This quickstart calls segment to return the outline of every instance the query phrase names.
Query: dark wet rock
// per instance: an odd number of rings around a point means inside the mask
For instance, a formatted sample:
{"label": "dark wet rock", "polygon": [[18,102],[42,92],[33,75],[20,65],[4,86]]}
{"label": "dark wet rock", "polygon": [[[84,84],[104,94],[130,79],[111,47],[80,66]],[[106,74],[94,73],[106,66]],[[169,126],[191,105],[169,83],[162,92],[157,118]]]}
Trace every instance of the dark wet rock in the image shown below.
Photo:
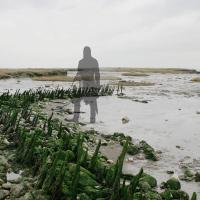
{"label": "dark wet rock", "polygon": [[157,186],[157,180],[152,176],[148,174],[144,173],[143,172],[142,178],[140,180],[141,184],[143,182],[147,182],[151,187],[152,188],[158,187]]}
{"label": "dark wet rock", "polygon": [[131,155],[135,155],[139,153],[139,147],[135,145],[132,144],[128,146],[128,148],[127,153]]}
{"label": "dark wet rock", "polygon": [[140,148],[142,149],[144,153],[146,158],[151,160],[156,161],[158,160],[158,157],[154,149],[153,150],[153,146],[152,148],[149,144],[146,143],[148,142],[142,141],[138,144],[140,144]]}
{"label": "dark wet rock", "polygon": [[18,198],[25,194],[27,190],[27,187],[22,183],[20,184],[12,184],[10,191],[11,196],[15,198]]}
{"label": "dark wet rock", "polygon": [[176,148],[182,150],[184,150],[184,148],[178,145],[176,145]]}
{"label": "dark wet rock", "polygon": [[174,171],[170,170],[167,170],[167,174],[174,174]]}
{"label": "dark wet rock", "polygon": [[165,190],[165,191],[161,193],[162,198],[168,200],[168,199],[171,200],[175,200],[173,199],[180,200],[189,200],[189,195],[185,192],[180,190],[176,190],[169,189]]}
{"label": "dark wet rock", "polygon": [[148,182],[144,181],[141,181],[139,184],[140,190],[144,192],[147,192],[151,190],[151,187]]}
{"label": "dark wet rock", "polygon": [[198,171],[195,175],[195,180],[196,182],[200,182],[200,173]]}
{"label": "dark wet rock", "polygon": [[184,175],[187,177],[193,177],[194,175],[190,169],[189,168],[185,168],[184,171]]}
{"label": "dark wet rock", "polygon": [[173,197],[173,199],[188,200],[189,200],[189,196],[186,192],[179,190],[170,190],[171,193]]}
{"label": "dark wet rock", "polygon": [[141,103],[145,103],[146,104],[150,102],[147,100],[141,100],[135,99],[137,100],[133,100],[133,101]]}
{"label": "dark wet rock", "polygon": [[198,114],[200,114],[200,110],[195,112],[197,113],[196,114],[200,115]]}
{"label": "dark wet rock", "polygon": [[0,200],[4,200],[9,194],[9,191],[0,189]]}
{"label": "dark wet rock", "polygon": [[174,177],[171,178],[166,182],[167,188],[174,190],[177,190],[181,189],[181,185],[179,181],[179,180]]}

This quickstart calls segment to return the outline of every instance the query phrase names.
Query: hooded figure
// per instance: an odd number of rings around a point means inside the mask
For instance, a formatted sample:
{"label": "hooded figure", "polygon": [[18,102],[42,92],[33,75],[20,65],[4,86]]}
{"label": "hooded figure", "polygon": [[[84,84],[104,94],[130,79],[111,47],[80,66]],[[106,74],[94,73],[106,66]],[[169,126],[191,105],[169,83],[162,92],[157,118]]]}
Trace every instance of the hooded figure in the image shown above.
{"label": "hooded figure", "polygon": [[80,60],[78,66],[78,71],[76,77],[80,82],[79,81],[79,86],[84,88],[87,87],[96,87],[94,88],[100,87],[100,79],[99,66],[97,60],[91,56],[91,51],[90,47],[85,46],[83,52],[83,59]]}
{"label": "hooded figure", "polygon": [[[86,88],[99,88],[100,86],[100,79],[99,66],[97,60],[91,56],[91,51],[90,47],[86,46],[83,51],[83,58],[79,61],[77,73],[74,79],[79,81],[79,87]],[[80,104],[81,100],[85,100],[83,101],[88,105],[90,105],[90,121],[91,123],[95,123],[96,119],[96,115],[98,112],[97,101],[97,97],[81,97],[83,98],[78,98],[74,100],[74,116],[73,121],[74,121],[78,122],[80,113]]]}

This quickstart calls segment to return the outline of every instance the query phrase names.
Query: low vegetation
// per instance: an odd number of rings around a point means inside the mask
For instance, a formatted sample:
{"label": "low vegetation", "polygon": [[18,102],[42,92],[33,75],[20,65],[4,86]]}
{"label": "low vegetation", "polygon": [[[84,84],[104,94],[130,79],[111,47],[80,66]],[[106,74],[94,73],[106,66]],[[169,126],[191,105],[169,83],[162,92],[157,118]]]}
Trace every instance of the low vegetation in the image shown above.
{"label": "low vegetation", "polygon": [[[0,79],[12,78],[27,77],[40,77],[44,76],[45,78],[44,79],[50,78],[52,76],[60,76],[62,77],[67,75],[67,71],[75,71],[78,69],[76,68],[26,68],[22,68],[20,69],[0,69]],[[100,70],[103,72],[120,72],[124,73],[121,75],[126,76],[146,76],[150,73],[160,73],[164,74],[168,73],[173,74],[196,74],[200,73],[195,70],[174,68],[125,68],[127,67],[119,68],[112,68],[106,67],[108,68],[101,68]],[[106,78],[101,80],[119,80],[119,78],[117,77],[108,77],[104,77]]]}
{"label": "low vegetation", "polygon": [[[53,113],[49,116],[41,112],[42,103],[54,99],[66,99],[87,96],[93,96],[112,95],[114,89],[107,86],[96,89],[88,89],[74,88],[66,90],[62,89],[48,90],[43,90],[39,89],[35,91],[29,90],[22,93],[16,91],[14,95],[7,92],[0,95],[0,102],[1,106],[0,113],[0,140],[1,148],[0,171],[0,194],[3,199],[32,199],[39,200],[43,199],[47,200],[66,199],[73,200],[77,199],[84,200],[116,200],[120,199],[131,200],[169,200],[180,199],[189,200],[189,195],[185,192],[181,190],[180,182],[174,178],[163,183],[161,192],[157,192],[157,180],[152,176],[145,173],[142,168],[136,175],[122,173],[123,165],[126,153],[133,155],[139,153],[140,151],[144,153],[147,159],[157,160],[156,154],[153,148],[144,141],[141,141],[138,146],[134,145],[131,138],[120,133],[116,133],[110,136],[103,135],[105,138],[119,141],[123,147],[122,151],[115,163],[109,163],[106,157],[101,155],[100,148],[102,144],[100,139],[94,145],[94,150],[90,149],[87,144],[90,142],[92,132],[84,131],[77,124],[71,123],[64,124],[57,119],[53,117]],[[22,179],[17,182],[7,183],[7,175],[8,171],[18,171],[23,169]],[[197,200],[196,193],[193,193],[192,200]]]}
{"label": "low vegetation", "polygon": [[35,77],[50,76],[67,75],[67,70],[65,69],[54,69],[36,68],[29,68],[25,69],[0,69],[0,79],[13,78],[30,77]]}
{"label": "low vegetation", "polygon": [[[74,81],[74,77],[70,76],[42,76],[40,77],[33,77],[32,80],[37,81],[59,81],[72,82]],[[117,77],[111,76],[102,76],[101,75],[100,80],[120,80],[122,79]]]}
{"label": "low vegetation", "polygon": [[123,75],[121,76],[143,76],[141,77],[150,76],[148,74],[136,72],[126,72],[121,74]]}

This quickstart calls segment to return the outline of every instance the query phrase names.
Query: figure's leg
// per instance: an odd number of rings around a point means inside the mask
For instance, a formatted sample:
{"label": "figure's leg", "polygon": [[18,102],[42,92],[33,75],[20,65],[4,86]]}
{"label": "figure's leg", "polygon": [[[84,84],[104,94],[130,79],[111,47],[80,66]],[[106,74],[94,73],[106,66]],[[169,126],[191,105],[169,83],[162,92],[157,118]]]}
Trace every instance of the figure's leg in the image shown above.
{"label": "figure's leg", "polygon": [[73,121],[78,122],[79,121],[80,111],[80,103],[81,99],[79,98],[75,100],[74,105],[74,114]]}
{"label": "figure's leg", "polygon": [[91,100],[90,103],[90,123],[95,123],[96,121],[96,117],[97,105],[96,98],[95,98]]}

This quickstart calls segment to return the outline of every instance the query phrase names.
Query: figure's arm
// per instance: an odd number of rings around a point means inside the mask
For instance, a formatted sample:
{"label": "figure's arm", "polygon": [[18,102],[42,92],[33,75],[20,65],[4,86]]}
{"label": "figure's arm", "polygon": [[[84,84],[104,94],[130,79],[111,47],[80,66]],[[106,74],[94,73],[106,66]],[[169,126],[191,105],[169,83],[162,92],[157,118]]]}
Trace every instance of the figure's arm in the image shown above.
{"label": "figure's arm", "polygon": [[80,62],[79,60],[77,72],[74,78],[73,82],[76,81],[80,80]]}
{"label": "figure's arm", "polygon": [[99,87],[100,87],[100,78],[99,65],[97,61],[96,62],[95,76],[96,86]]}

